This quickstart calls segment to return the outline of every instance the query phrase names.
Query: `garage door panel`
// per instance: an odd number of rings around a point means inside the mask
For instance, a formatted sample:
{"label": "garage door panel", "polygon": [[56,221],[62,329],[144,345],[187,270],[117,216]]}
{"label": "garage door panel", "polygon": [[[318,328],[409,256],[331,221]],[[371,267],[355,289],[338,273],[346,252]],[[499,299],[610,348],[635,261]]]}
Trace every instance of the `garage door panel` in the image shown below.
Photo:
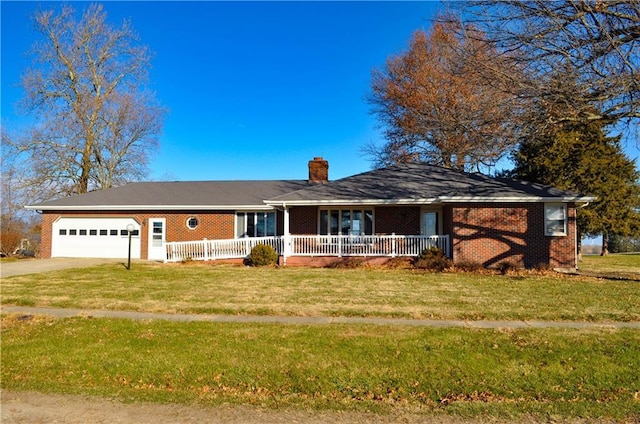
{"label": "garage door panel", "polygon": [[128,224],[133,224],[135,229],[131,242],[131,258],[140,258],[140,225],[132,218],[61,218],[53,224],[52,245],[52,257],[77,257],[100,258],[128,258],[128,234],[126,229]]}

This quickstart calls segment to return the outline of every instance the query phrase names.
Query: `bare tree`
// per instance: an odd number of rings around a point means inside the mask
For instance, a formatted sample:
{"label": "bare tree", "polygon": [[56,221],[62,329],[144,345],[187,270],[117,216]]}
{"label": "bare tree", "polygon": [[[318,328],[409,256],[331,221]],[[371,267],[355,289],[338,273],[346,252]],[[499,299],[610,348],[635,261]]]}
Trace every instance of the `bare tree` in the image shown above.
{"label": "bare tree", "polygon": [[151,57],[146,47],[138,45],[136,36],[127,20],[118,29],[109,25],[101,5],[93,4],[84,11],[80,20],[76,20],[75,11],[69,6],[63,6],[58,14],[51,10],[39,11],[34,15],[35,28],[44,38],[33,46],[34,66],[24,73],[21,83],[26,93],[23,105],[30,111],[35,112],[35,123],[30,130],[21,132],[13,146],[29,167],[23,170],[24,187],[38,188],[37,197],[43,199],[55,196],[76,194],[120,184],[146,176],[149,157],[155,151],[165,112],[145,85]]}
{"label": "bare tree", "polygon": [[[623,120],[629,122],[640,118],[640,76],[638,72],[640,61],[640,0],[556,0],[552,1],[542,0],[482,0],[463,3],[464,17],[483,30],[488,41],[524,72],[514,74],[506,72],[500,76],[511,81],[505,86],[510,86],[515,94],[551,105],[564,104],[566,112],[548,124],[568,121],[585,123],[597,120],[610,123]],[[576,79],[576,84],[566,85],[558,83],[558,75],[564,74]]]}
{"label": "bare tree", "polygon": [[436,21],[428,34],[422,31],[415,32],[407,51],[389,58],[384,69],[373,70],[371,92],[367,98],[383,127],[387,142],[383,147],[368,145],[364,150],[375,159],[377,166],[406,161],[424,161],[452,168],[471,170],[486,170],[507,153],[517,141],[522,108],[518,105],[519,99],[500,85],[502,78],[492,79],[477,71],[479,63],[485,63],[484,68],[502,72],[501,60],[491,46],[483,40],[483,34],[471,25],[464,25],[448,16]]}

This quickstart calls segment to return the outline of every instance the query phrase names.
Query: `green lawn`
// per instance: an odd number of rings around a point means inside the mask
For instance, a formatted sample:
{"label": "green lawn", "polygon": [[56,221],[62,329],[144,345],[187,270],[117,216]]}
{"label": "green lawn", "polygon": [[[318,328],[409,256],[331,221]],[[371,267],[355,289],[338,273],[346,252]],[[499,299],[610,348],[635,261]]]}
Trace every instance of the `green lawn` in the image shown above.
{"label": "green lawn", "polygon": [[2,284],[2,304],[185,313],[252,314],[397,317],[410,318],[517,320],[640,321],[640,298],[637,284],[575,276],[525,274],[521,275],[483,275],[467,273],[434,273],[406,270],[290,268],[257,268],[198,264],[170,265],[145,263],[134,265],[129,272],[120,264],[5,278]]}
{"label": "green lawn", "polygon": [[606,256],[592,255],[585,255],[579,265],[581,271],[603,274],[610,274],[614,276],[626,276],[640,280],[640,253],[628,253],[626,254],[611,254]]}
{"label": "green lawn", "polygon": [[380,413],[407,412],[426,414],[447,413],[462,416],[485,416],[514,419],[523,414],[530,414],[540,419],[605,417],[619,420],[640,418],[640,373],[640,330],[482,330],[346,325],[312,326],[289,325],[152,322],[80,318],[57,320],[5,317],[2,328],[2,387],[9,390],[83,394],[129,401],[172,402],[203,405],[242,404],[266,407],[369,411]]}
{"label": "green lawn", "polygon": [[[393,414],[397,410],[430,415],[444,413],[458,416],[515,419],[527,413],[540,420],[601,418],[632,422],[640,420],[640,332],[633,329],[538,329],[494,330],[353,325],[295,325],[111,320],[90,318],[54,319],[4,315],[2,324],[1,385],[6,390],[85,394],[136,402],[144,401],[210,405],[239,404],[279,408],[370,411]],[[2,279],[2,304],[196,313],[372,316],[465,319],[520,319],[597,321],[640,321],[639,283],[550,274],[497,275],[462,273],[430,273],[407,270],[281,268],[250,268],[225,265],[135,263],[130,272],[118,264]]]}

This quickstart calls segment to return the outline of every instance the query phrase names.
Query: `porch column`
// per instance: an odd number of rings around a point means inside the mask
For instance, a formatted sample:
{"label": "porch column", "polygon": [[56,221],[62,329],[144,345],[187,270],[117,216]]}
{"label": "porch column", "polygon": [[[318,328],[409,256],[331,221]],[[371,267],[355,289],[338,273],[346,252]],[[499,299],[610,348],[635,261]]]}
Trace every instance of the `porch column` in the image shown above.
{"label": "porch column", "polygon": [[291,236],[290,238],[289,212],[288,207],[283,203],[283,219],[284,223],[283,230],[283,264],[286,265],[287,259],[291,254]]}

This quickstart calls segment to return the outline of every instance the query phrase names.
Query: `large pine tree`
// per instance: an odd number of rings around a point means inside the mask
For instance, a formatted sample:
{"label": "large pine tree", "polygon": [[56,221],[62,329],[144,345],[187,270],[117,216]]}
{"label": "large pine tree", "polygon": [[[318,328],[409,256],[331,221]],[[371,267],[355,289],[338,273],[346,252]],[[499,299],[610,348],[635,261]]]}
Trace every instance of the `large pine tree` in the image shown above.
{"label": "large pine tree", "polygon": [[625,155],[621,147],[620,138],[607,136],[603,122],[595,121],[590,123],[569,122],[557,125],[543,135],[539,135],[523,141],[514,155],[515,168],[512,175],[520,179],[552,185],[562,189],[576,191],[580,193],[597,196],[597,200],[586,207],[578,209],[577,224],[579,234],[590,236],[602,235],[603,240],[602,251],[603,255],[608,253],[608,240],[611,235],[626,236],[640,234],[640,174],[636,169],[634,162]]}

